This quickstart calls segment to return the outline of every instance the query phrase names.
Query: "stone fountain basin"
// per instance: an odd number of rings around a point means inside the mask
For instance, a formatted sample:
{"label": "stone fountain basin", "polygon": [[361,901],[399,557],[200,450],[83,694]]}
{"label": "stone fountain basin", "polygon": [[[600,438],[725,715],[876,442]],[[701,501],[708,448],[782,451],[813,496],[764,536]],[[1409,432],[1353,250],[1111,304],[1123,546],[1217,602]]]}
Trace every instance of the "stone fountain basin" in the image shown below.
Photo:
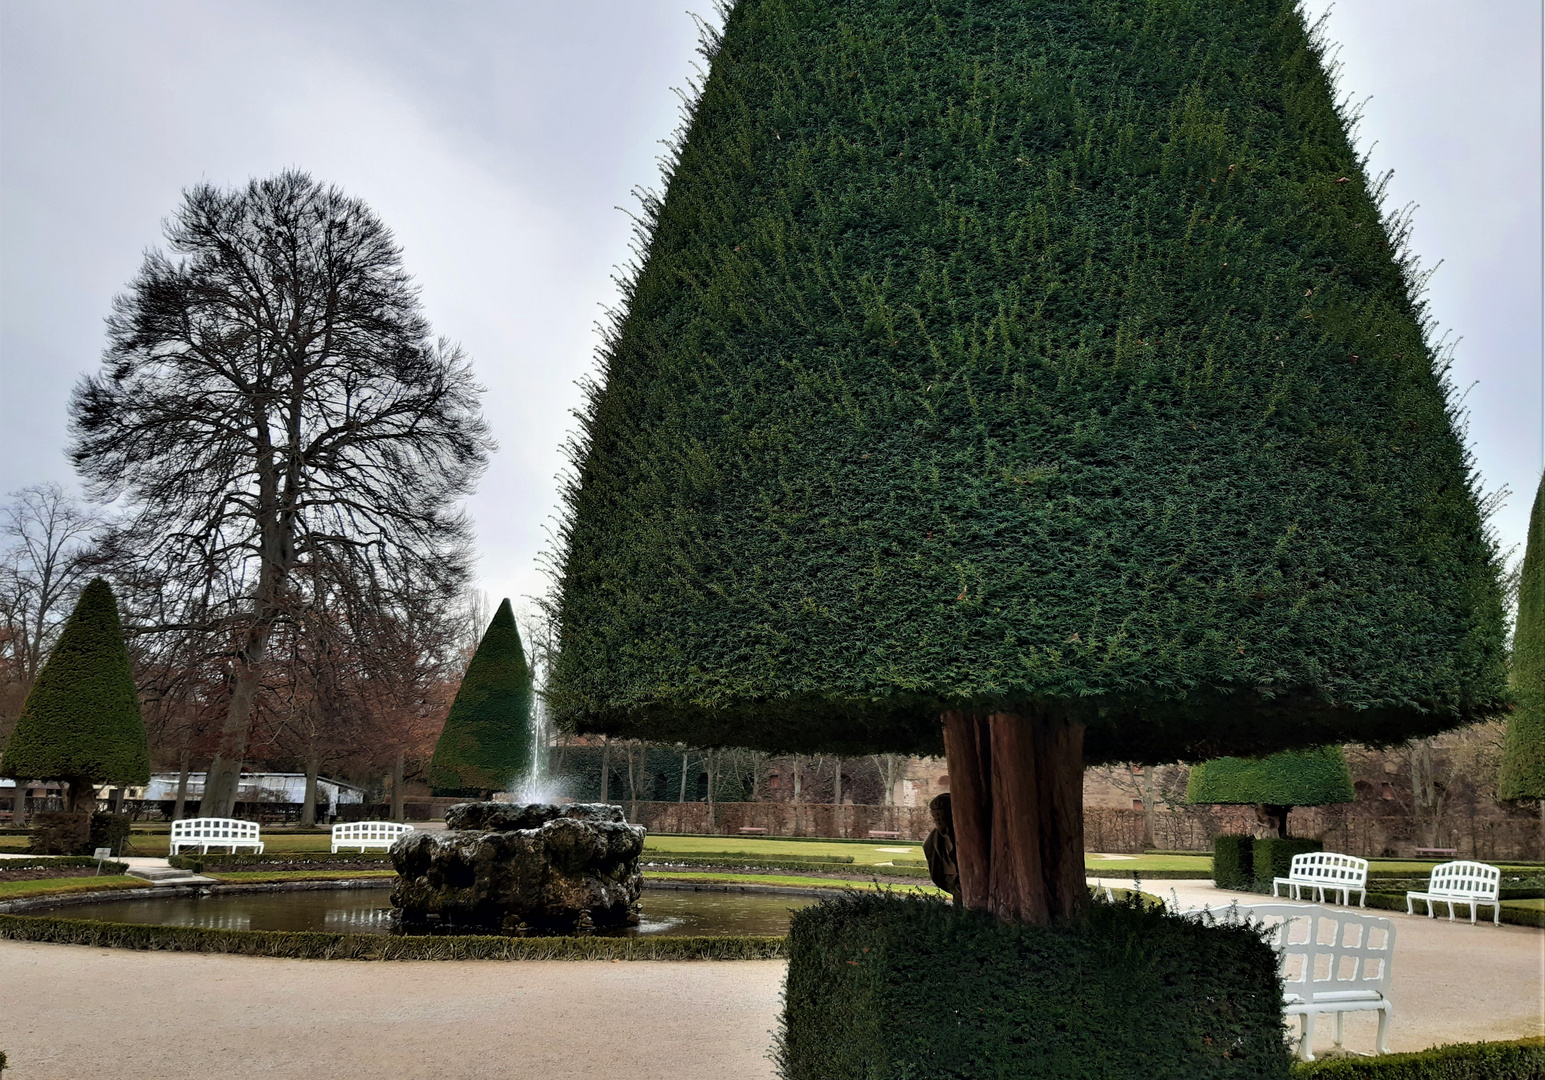
{"label": "stone fountain basin", "polygon": [[528,804],[468,803],[449,808],[445,833],[413,832],[396,841],[390,853],[399,877],[391,898],[405,928],[444,928],[558,932],[635,924],[642,879],[638,866],[646,834],[644,827],[626,823],[621,808],[603,804]]}

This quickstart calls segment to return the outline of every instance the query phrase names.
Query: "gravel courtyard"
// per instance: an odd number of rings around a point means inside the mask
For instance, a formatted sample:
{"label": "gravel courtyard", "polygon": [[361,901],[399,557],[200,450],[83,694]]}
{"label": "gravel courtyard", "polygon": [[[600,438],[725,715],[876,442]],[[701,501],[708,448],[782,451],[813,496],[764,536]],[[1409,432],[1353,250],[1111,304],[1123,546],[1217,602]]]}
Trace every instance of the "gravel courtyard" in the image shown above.
{"label": "gravel courtyard", "polygon": [[[783,962],[392,962],[308,961],[122,950],[0,941],[0,1045],[11,1057],[7,1080],[65,1080],[92,1075],[144,1076],[161,1080],[206,1080],[212,1069],[234,1078],[306,1075],[377,1075],[452,1080],[557,1080],[624,1075],[641,1080],[773,1077],[768,1054],[779,1008]],[[1545,1034],[1545,931],[1399,916],[1391,1050],[1412,1050],[1440,1043]],[[1226,903],[1229,895],[1196,882],[1174,882],[1181,904]],[[1369,1015],[1347,1021],[1347,1045],[1351,1050],[1372,1051],[1374,1023]],[[1322,1023],[1317,1048],[1328,1049],[1332,1024]],[[1168,896],[1171,882],[1150,885]]]}

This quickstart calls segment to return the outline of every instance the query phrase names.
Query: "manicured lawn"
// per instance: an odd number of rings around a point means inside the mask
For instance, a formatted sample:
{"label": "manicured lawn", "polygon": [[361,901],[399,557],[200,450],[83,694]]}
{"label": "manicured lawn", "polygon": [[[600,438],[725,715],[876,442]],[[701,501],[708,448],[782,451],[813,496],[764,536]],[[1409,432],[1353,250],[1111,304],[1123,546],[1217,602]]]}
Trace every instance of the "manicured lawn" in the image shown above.
{"label": "manicured lawn", "polygon": [[[672,872],[649,871],[645,876],[645,880],[666,880],[706,884],[744,884],[820,888],[874,888],[874,883],[860,880],[845,880],[787,875],[720,873]],[[880,886],[889,889],[933,895],[944,895],[942,891],[931,885],[900,884]]]}
{"label": "manicured lawn", "polygon": [[1545,898],[1531,898],[1533,899],[1507,900],[1502,902],[1503,908],[1514,908],[1538,911],[1545,911]]}
{"label": "manicured lawn", "polygon": [[[284,834],[263,832],[260,838],[265,846],[265,854],[296,852],[327,852],[331,848],[330,834]],[[169,831],[142,832],[137,830],[132,832],[128,841],[134,850],[125,853],[132,855],[167,856],[169,844]],[[212,844],[211,851],[224,852],[227,848]],[[242,849],[241,853],[250,853],[250,849]]]}
{"label": "manicured lawn", "polygon": [[93,877],[50,878],[14,881],[0,881],[0,899],[13,899],[26,896],[101,890],[132,889],[150,887],[146,880],[125,875],[102,875]]}
{"label": "manicured lawn", "polygon": [[311,880],[338,880],[362,878],[396,877],[394,870],[321,870],[309,871],[242,872],[208,872],[204,875],[225,883],[262,883]]}

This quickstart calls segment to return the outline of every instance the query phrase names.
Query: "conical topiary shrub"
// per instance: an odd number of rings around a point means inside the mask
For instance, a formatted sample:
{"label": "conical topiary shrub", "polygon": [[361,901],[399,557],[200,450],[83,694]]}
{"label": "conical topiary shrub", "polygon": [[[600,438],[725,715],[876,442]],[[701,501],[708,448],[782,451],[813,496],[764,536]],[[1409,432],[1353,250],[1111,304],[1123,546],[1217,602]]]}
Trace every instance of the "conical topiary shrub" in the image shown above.
{"label": "conical topiary shrub", "polygon": [[1218,758],[1196,765],[1189,774],[1186,801],[1195,804],[1239,804],[1256,806],[1263,821],[1269,823],[1280,837],[1286,837],[1289,811],[1296,806],[1314,806],[1354,802],[1356,796],[1345,755],[1340,747],[1332,745],[1309,750],[1288,751],[1258,759]]}
{"label": "conical topiary shrub", "polygon": [[1506,694],[1499,567],[1409,269],[1346,132],[1322,58],[1291,0],[899,3],[894,0],[741,0],[731,6],[662,199],[650,206],[640,259],[587,410],[568,497],[558,588],[560,651],[548,696],[561,724],[615,736],[808,752],[947,752],[964,906],[1035,923],[1071,917],[1087,902],[1079,805],[1085,763],[1184,760],[1425,735],[1496,714]]}
{"label": "conical topiary shrub", "polygon": [[526,661],[509,600],[505,599],[495,614],[464,675],[432,757],[429,782],[436,796],[483,796],[506,787],[528,771],[533,737],[531,726],[533,687],[531,671]]}
{"label": "conical topiary shrub", "polygon": [[149,755],[140,706],[113,593],[105,580],[95,579],[86,586],[28,697],[0,761],[0,775],[23,780],[60,780],[68,782],[71,808],[90,810],[96,784],[144,785],[149,782]]}
{"label": "conical topiary shrub", "polygon": [[1545,523],[1542,519],[1545,482],[1543,477],[1532,507],[1524,559],[1520,573],[1518,607],[1511,664],[1511,684],[1515,700],[1513,711],[1509,715],[1498,785],[1499,796],[1504,799],[1545,799]]}

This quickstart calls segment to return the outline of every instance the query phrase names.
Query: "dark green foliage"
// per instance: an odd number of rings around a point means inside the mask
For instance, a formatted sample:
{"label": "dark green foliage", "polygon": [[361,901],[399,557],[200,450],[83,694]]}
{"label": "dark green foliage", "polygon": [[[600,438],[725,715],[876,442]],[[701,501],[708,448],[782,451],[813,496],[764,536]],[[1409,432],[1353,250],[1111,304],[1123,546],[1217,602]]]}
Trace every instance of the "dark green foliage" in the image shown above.
{"label": "dark green foliage", "polygon": [[88,847],[79,854],[89,854],[102,847],[110,848],[114,854],[124,854],[123,847],[131,832],[131,819],[126,815],[107,812],[96,812],[91,815],[90,833]]}
{"label": "dark green foliage", "polygon": [[584,419],[560,558],[561,651],[552,687],[559,719],[580,729],[688,742],[815,750],[937,750],[940,710],[1065,706],[1088,722],[1088,760],[1173,760],[1429,733],[1492,713],[1504,696],[1501,587],[1412,276],[1338,116],[1323,65],[1291,0],[1055,0],[920,4],[883,0],[744,0],[732,6],[662,200],[648,206],[640,261]]}
{"label": "dark green foliage", "polygon": [[47,811],[33,814],[30,823],[32,827],[28,850],[29,854],[63,856],[77,855],[88,850],[91,824],[91,815],[83,811]]}
{"label": "dark green foliage", "polygon": [[1249,835],[1226,834],[1216,837],[1214,843],[1212,877],[1217,887],[1228,889],[1250,889],[1254,886],[1253,853],[1254,838]]}
{"label": "dark green foliage", "polygon": [[[1504,903],[1500,915],[1502,923],[1542,928],[1545,928],[1545,910],[1530,907],[1510,906]],[[1405,888],[1398,892],[1368,892],[1365,906],[1372,908],[1406,912]],[[1483,922],[1492,918],[1491,908],[1487,907],[1477,916]],[[1468,906],[1461,904],[1457,917],[1468,921]],[[1440,918],[1447,916],[1447,905],[1439,903]],[[1410,883],[1409,888],[1419,891],[1426,882]],[[1416,911],[1426,914],[1424,902]],[[1388,887],[1388,883],[1380,881],[1380,889]],[[1509,899],[1504,889],[1503,901]]]}
{"label": "dark green foliage", "polygon": [[526,661],[509,600],[505,599],[497,610],[464,675],[431,760],[429,781],[435,796],[475,796],[485,792],[504,790],[529,770],[532,745],[531,716],[533,693],[532,675]]}
{"label": "dark green foliage", "polygon": [[970,1077],[975,1080],[1141,1077],[1150,1080],[1288,1077],[1275,954],[1249,928],[1205,926],[1137,906],[1096,904],[1086,921],[1055,928],[1008,924],[937,901],[855,893],[823,901],[792,915],[784,1016],[776,1054],[786,1080],[875,1080]]}
{"label": "dark green foliage", "polygon": [[1271,894],[1274,877],[1288,877],[1293,855],[1323,850],[1323,843],[1316,839],[1271,837],[1254,839],[1251,859],[1253,872],[1255,876],[1254,891]]}
{"label": "dark green foliage", "polygon": [[[0,870],[17,870],[44,869],[56,867],[85,867],[94,868],[98,866],[97,860],[88,856],[71,856],[41,857],[27,858],[9,858],[0,863]],[[106,860],[101,863],[101,872],[105,875],[124,874],[129,864],[112,860]]]}
{"label": "dark green foliage", "polygon": [[228,853],[180,854],[167,857],[168,864],[174,867],[199,872],[207,869],[211,872],[286,867],[295,864],[297,868],[338,869],[348,868],[350,864],[361,864],[364,869],[390,869],[390,855],[389,851],[297,852],[275,852],[271,853]]}
{"label": "dark green foliage", "polygon": [[0,762],[0,775],[25,780],[65,780],[82,787],[99,784],[143,785],[150,781],[146,734],[117,608],[110,586],[99,577],[87,585],[27,698]]}
{"label": "dark green foliage", "polygon": [[1536,1080],[1545,1075],[1545,1036],[1512,1041],[1452,1044],[1412,1053],[1399,1053],[1367,1058],[1346,1058],[1294,1064],[1293,1080]]}
{"label": "dark green foliage", "polygon": [[1190,772],[1185,800],[1189,803],[1214,804],[1263,804],[1287,806],[1310,806],[1354,802],[1356,795],[1344,753],[1339,746],[1325,746],[1306,750],[1287,751],[1264,758],[1218,758],[1197,764]]}
{"label": "dark green foliage", "polygon": [[0,938],[146,950],[204,952],[306,959],[407,960],[707,960],[776,959],[785,955],[785,938],[769,936],[655,937],[626,938],[578,937],[411,936],[214,929],[115,923],[44,916],[0,915]]}
{"label": "dark green foliage", "polygon": [[1504,799],[1545,798],[1545,505],[1545,478],[1543,476],[1532,507],[1524,560],[1520,571],[1518,609],[1511,661],[1511,687],[1516,701],[1508,722],[1498,786],[1499,796]]}

